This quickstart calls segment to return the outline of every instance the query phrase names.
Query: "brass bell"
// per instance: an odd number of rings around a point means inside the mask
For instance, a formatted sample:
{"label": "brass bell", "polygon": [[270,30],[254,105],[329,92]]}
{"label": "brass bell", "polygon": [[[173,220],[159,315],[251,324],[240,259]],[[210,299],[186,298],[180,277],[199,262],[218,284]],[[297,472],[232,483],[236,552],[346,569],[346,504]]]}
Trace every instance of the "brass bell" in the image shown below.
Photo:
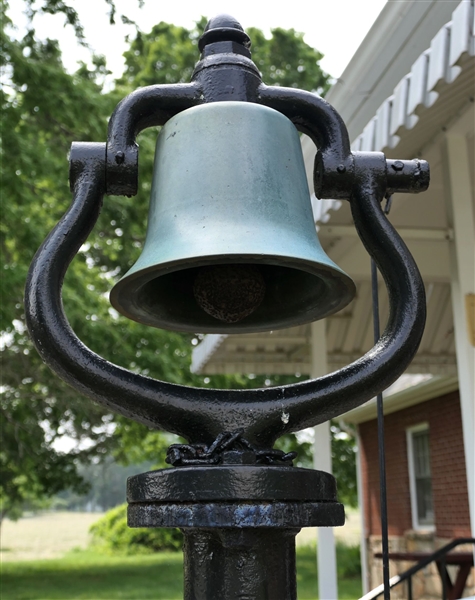
{"label": "brass bell", "polygon": [[142,253],[136,263],[111,291],[110,302],[123,315],[146,325],[178,331],[210,333],[250,333],[290,327],[323,318],[341,309],[351,301],[355,293],[354,283],[323,251],[316,233],[298,133],[291,121],[273,109],[247,102],[217,102],[194,107],[172,117],[162,129],[157,141],[147,236]]}

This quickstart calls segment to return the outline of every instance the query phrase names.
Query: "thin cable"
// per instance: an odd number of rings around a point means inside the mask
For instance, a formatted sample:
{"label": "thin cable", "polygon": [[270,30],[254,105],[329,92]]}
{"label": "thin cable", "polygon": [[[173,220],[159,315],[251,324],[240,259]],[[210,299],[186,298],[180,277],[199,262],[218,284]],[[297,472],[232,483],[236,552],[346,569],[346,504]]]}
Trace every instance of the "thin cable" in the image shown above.
{"label": "thin cable", "polygon": [[[383,579],[384,591],[384,600],[390,600],[389,565],[388,523],[387,508],[387,496],[386,473],[384,422],[383,398],[382,393],[377,395],[377,418],[380,485],[381,524],[382,544]],[[378,271],[375,263],[371,258],[371,270],[372,292],[373,314],[374,341],[376,344],[380,337],[379,307],[378,284]],[[392,195],[387,200],[384,212],[387,216],[390,210],[392,201]]]}

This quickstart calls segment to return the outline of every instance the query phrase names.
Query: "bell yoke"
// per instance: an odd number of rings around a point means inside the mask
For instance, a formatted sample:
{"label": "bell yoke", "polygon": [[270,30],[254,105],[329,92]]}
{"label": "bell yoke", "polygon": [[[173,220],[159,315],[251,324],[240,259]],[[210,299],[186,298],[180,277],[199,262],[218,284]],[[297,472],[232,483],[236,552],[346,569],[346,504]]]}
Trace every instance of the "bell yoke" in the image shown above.
{"label": "bell yoke", "polygon": [[[294,537],[300,527],[342,525],[344,520],[343,506],[337,502],[335,479],[328,473],[292,467],[293,456],[271,448],[278,436],[329,420],[365,402],[393,383],[406,369],[417,350],[425,324],[425,296],[420,274],[405,244],[384,215],[380,205],[384,197],[395,192],[415,193],[428,189],[429,169],[425,160],[391,161],[381,153],[351,152],[347,131],[338,113],[318,95],[297,89],[265,86],[251,58],[249,38],[235,19],[223,14],[211,20],[199,42],[201,57],[188,84],[146,86],[132,93],[119,103],[110,121],[107,143],[72,143],[70,161],[71,207],[37,252],[30,269],[26,290],[26,316],[30,335],[44,361],[68,383],[102,405],[150,427],[180,434],[187,443],[170,446],[167,459],[174,467],[131,477],[128,482],[129,520],[130,526],[181,527],[185,535],[185,599],[250,598],[273,600],[296,598]],[[384,334],[369,352],[345,368],[315,380],[270,389],[224,390],[193,388],[158,381],[111,364],[88,349],[71,330],[61,304],[61,288],[66,269],[98,219],[103,196],[137,194],[138,148],[135,140],[141,129],[163,125],[157,144],[148,228],[142,256],[111,292],[111,303],[121,314],[146,325],[179,331],[228,333],[265,331],[303,324],[331,315],[349,303],[355,294],[354,282],[324,253],[316,234],[297,130],[309,135],[317,147],[314,174],[315,196],[349,201],[357,232],[384,277],[390,299],[390,314]]]}

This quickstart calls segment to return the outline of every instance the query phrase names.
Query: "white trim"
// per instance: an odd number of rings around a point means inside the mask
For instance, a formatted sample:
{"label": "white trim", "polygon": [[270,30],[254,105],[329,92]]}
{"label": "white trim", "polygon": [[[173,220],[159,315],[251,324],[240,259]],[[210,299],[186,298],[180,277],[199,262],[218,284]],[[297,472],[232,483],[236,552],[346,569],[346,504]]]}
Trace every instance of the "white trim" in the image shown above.
{"label": "white trim", "polygon": [[471,48],[471,34],[475,33],[470,31],[471,20],[475,19],[474,2],[469,0],[461,1],[452,14],[452,31],[450,52],[449,59],[449,66],[453,68],[460,60],[463,55],[470,52]]}
{"label": "white trim", "polygon": [[[446,22],[451,16],[452,11],[437,0],[419,1],[410,0],[403,2],[387,2],[380,14],[343,73],[328,93],[327,99],[342,115],[344,121],[348,123],[350,131],[356,134],[362,131],[365,123],[361,123],[368,111],[363,106],[368,96],[384,99],[384,91],[390,78],[389,70],[400,80],[407,72],[407,63],[414,60],[413,56],[425,50],[429,45],[436,28]],[[424,28],[424,21],[428,21],[428,26]]]}
{"label": "white trim", "polygon": [[[404,240],[425,241],[435,241],[448,242],[454,239],[454,233],[452,228],[424,228],[402,227],[398,227],[398,233]],[[336,238],[341,237],[356,239],[360,239],[355,227],[351,225],[335,225],[329,224],[327,225],[321,225],[318,230],[320,236],[331,236]]]}
{"label": "white trim", "polygon": [[[331,219],[330,211],[336,211],[340,209],[342,202],[338,200],[325,199],[321,200],[316,198],[315,194],[312,194],[310,199],[311,203],[314,221],[316,224],[321,223],[325,223]],[[318,225],[317,230],[318,232]]]}
{"label": "white trim", "polygon": [[193,373],[199,373],[226,338],[227,334],[207,334],[201,343],[192,350],[192,360],[190,370]]}
{"label": "white trim", "polygon": [[[400,79],[390,95],[385,98],[366,123],[361,123],[361,105],[355,106],[355,97],[367,97],[366,89],[371,89],[370,98],[377,98],[375,87],[382,85],[389,67],[381,58],[381,53],[374,50],[381,45],[381,36],[386,46],[389,36],[394,35],[393,27],[399,27],[399,32],[404,31],[401,19],[409,19],[406,26],[411,27],[411,22],[417,13],[434,10],[437,3],[429,0],[425,9],[420,2],[387,3],[379,18],[342,75],[329,92],[326,98],[340,113],[346,123],[353,141],[351,145],[352,150],[383,151],[397,146],[404,131],[412,129],[421,118],[420,111],[434,105],[445,88],[456,80],[464,69],[470,69],[473,62],[466,59],[475,53],[475,39],[471,30],[475,17],[474,3],[469,0],[462,0],[451,13],[451,19],[441,26],[425,49],[412,62],[411,69],[401,73]],[[304,138],[302,143],[304,156],[313,164],[314,146],[310,138]],[[394,72],[393,58],[398,55],[397,51],[384,55]],[[403,46],[400,50],[404,51],[404,38],[401,33],[392,41]],[[376,77],[376,66],[380,77]]]}
{"label": "white trim", "polygon": [[415,479],[413,441],[413,434],[424,431],[429,431],[429,425],[426,421],[406,429],[407,457],[409,475],[410,493],[411,506],[412,524],[413,529],[417,531],[435,531],[435,523],[431,525],[420,524],[418,520],[417,501],[417,496]]}
{"label": "white trim", "polygon": [[361,525],[360,538],[360,554],[361,566],[362,588],[363,594],[367,594],[369,590],[370,584],[369,578],[368,557],[366,538],[365,502],[365,491],[363,485],[362,468],[361,445],[359,430],[357,430],[356,437],[357,454],[356,455],[356,469],[357,491],[358,504],[360,512]]}
{"label": "white trim", "polygon": [[[333,527],[318,527],[317,532],[317,560],[319,576],[318,581],[319,598],[323,600],[332,600],[338,597],[338,591],[335,542]],[[317,378],[328,374],[326,333],[326,319],[311,323],[311,378]],[[325,472],[332,473],[331,445],[330,422],[324,422],[314,428],[314,439],[313,450],[314,468]]]}
{"label": "white trim", "polygon": [[[458,389],[459,385],[457,376],[435,376],[428,380],[391,395],[385,395],[384,400],[384,407],[385,415],[390,414],[423,402],[449,393]],[[342,419],[346,422],[358,424],[377,418],[376,400],[373,399],[363,405],[343,415]]]}
{"label": "white trim", "polygon": [[473,130],[474,109],[472,108],[445,133],[443,170],[444,168],[444,189],[449,223],[454,227],[455,239],[449,244],[451,264],[451,292],[458,374],[460,385],[460,399],[469,501],[472,533],[475,533],[475,376],[475,348],[470,343],[467,326],[465,298],[467,294],[475,292],[475,224],[474,198],[470,174],[471,165],[468,147],[467,131]]}

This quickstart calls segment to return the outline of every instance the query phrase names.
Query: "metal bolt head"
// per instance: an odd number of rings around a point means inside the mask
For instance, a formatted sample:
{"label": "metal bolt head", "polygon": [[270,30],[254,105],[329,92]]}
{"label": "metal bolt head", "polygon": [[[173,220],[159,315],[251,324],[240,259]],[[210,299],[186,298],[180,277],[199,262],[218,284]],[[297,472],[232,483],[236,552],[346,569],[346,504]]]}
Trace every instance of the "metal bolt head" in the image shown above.
{"label": "metal bolt head", "polygon": [[401,161],[397,160],[391,165],[394,171],[399,172],[403,170],[404,168],[404,163]]}

